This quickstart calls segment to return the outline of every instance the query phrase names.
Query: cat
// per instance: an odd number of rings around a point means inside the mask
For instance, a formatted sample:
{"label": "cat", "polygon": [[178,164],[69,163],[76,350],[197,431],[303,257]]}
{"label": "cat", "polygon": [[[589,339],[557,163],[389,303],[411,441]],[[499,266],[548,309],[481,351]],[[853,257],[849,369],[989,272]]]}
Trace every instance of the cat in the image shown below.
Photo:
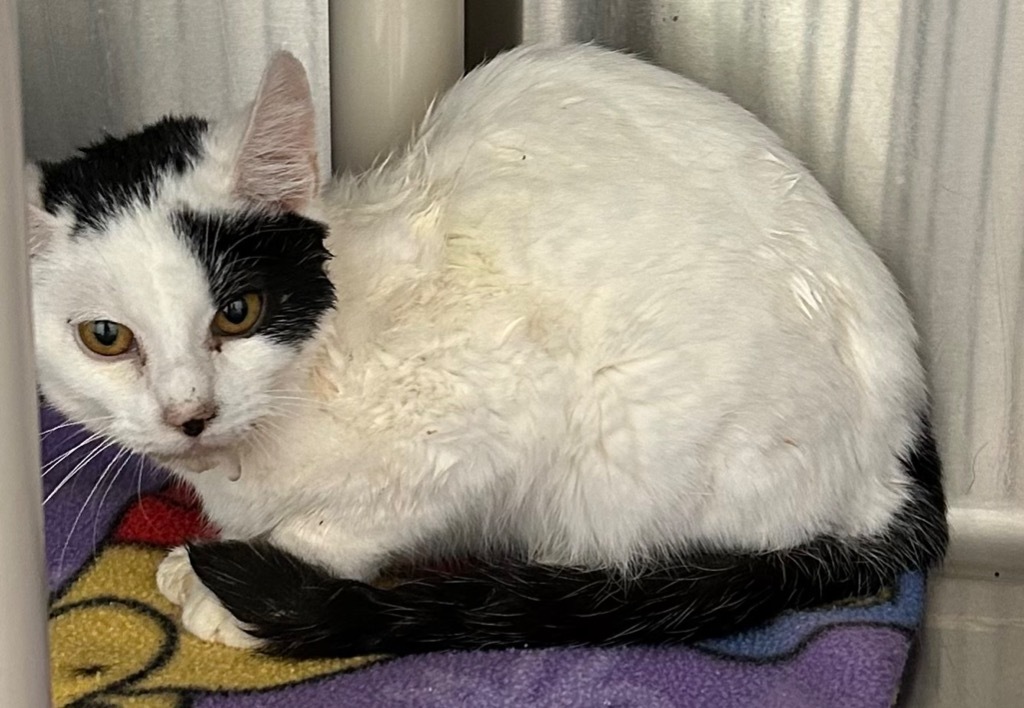
{"label": "cat", "polygon": [[433,105],[408,146],[367,172],[319,184],[313,104],[303,66],[285,51],[271,58],[251,107],[221,122],[171,116],[123,138],[108,138],[63,161],[30,166],[29,231],[39,385],[46,399],[73,420],[163,465],[193,485],[221,539],[172,550],[156,574],[160,590],[181,608],[183,626],[204,639],[300,657],[501,647],[685,643],[754,626],[781,612],[877,592],[908,571],[926,571],[942,559],[947,541],[945,504],[914,325],[892,275],[815,179],[762,123],[723,96],[637,58],[592,46],[536,46],[513,49],[470,73]]}

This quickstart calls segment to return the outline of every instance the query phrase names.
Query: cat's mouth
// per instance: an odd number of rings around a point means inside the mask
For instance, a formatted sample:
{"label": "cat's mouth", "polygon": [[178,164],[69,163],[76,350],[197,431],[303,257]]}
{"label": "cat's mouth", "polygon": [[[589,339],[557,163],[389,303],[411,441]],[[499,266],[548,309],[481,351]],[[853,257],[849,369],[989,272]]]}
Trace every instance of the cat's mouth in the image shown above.
{"label": "cat's mouth", "polygon": [[178,472],[204,473],[216,471],[225,473],[232,480],[237,479],[239,475],[239,454],[231,448],[226,446],[216,447],[197,442],[190,445],[189,451],[172,453],[151,453],[150,457],[160,464]]}
{"label": "cat's mouth", "polygon": [[194,471],[203,471],[199,468],[215,466],[217,460],[227,455],[232,455],[233,446],[225,436],[204,436],[198,438],[178,441],[174,444],[162,449],[148,451],[148,456],[162,464],[174,466],[183,466]]}

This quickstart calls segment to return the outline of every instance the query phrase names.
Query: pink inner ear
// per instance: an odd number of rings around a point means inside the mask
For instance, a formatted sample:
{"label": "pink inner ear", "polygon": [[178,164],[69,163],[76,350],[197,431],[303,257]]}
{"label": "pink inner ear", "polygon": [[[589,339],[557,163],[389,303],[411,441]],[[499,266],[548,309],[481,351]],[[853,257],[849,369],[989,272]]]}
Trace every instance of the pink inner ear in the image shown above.
{"label": "pink inner ear", "polygon": [[242,198],[286,210],[301,210],[317,195],[319,181],[316,148],[314,111],[310,89],[303,66],[295,57],[286,52],[279,52],[272,59],[265,73],[255,101],[236,165],[235,193]]}

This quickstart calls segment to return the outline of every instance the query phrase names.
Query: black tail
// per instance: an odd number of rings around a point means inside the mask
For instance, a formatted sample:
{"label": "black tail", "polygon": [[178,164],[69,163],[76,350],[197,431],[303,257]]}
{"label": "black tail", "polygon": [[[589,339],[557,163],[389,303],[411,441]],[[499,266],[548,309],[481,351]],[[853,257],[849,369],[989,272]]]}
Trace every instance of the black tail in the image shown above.
{"label": "black tail", "polygon": [[263,542],[213,542],[191,547],[192,568],[238,619],[252,627],[252,634],[268,641],[267,652],[300,657],[346,656],[377,653],[408,654],[434,650],[565,645],[661,644],[686,642],[725,634],[762,623],[784,610],[807,608],[879,592],[905,571],[924,571],[941,560],[948,540],[939,461],[931,434],[926,433],[906,465],[914,483],[914,493],[883,536],[855,542],[826,537],[785,551],[744,554],[702,554],[674,560],[627,581],[608,572],[516,563],[476,564],[467,572],[434,572],[386,589],[337,578]]}

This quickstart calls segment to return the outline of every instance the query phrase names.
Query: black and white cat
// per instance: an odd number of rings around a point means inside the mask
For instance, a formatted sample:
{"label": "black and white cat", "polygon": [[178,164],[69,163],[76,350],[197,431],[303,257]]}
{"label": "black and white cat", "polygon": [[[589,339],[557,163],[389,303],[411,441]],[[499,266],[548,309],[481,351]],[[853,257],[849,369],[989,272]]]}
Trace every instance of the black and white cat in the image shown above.
{"label": "black and white cat", "polygon": [[[173,550],[157,573],[161,591],[182,608],[184,626],[205,639],[298,655],[415,652],[446,648],[680,642],[728,632],[763,621],[777,612],[876,591],[907,570],[926,570],[943,556],[947,534],[938,460],[927,425],[927,396],[910,315],[889,272],[814,179],[767,128],[722,96],[637,59],[592,47],[535,47],[516,50],[471,73],[435,105],[407,148],[367,174],[341,177],[320,190],[309,87],[301,64],[285,52],[272,59],[251,110],[227,122],[172,118],[29,171],[36,184],[29,214],[39,379],[46,398],[71,418],[161,463],[193,484],[224,540]],[[435,567],[397,584],[371,585],[391,566]]]}

